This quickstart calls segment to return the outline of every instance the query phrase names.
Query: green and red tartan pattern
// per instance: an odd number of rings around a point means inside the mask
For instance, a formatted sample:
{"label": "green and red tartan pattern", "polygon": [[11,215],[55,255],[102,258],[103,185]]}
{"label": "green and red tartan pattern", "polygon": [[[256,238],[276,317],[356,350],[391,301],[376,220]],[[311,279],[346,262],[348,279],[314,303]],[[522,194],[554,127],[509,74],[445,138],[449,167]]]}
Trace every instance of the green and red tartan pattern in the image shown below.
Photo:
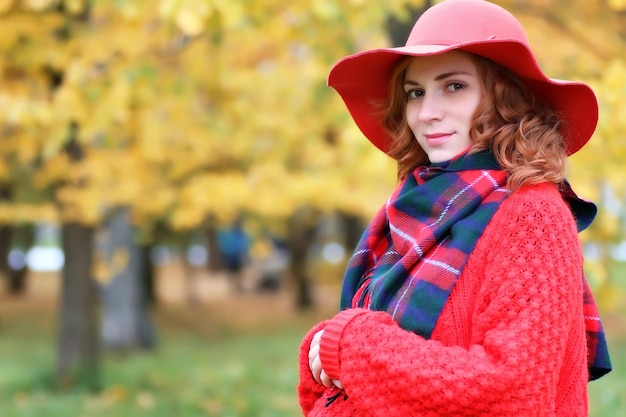
{"label": "green and red tartan pattern", "polygon": [[[474,154],[466,154],[448,163],[438,164],[418,168],[402,182],[375,216],[363,235],[348,265],[344,279],[340,308],[359,307],[388,312],[401,327],[427,338],[431,335],[439,316],[475,245],[493,215],[508,195],[506,176],[488,151]],[[585,294],[585,318],[588,344],[590,379],[596,379],[611,370],[606,341],[595,303],[586,279],[583,274]],[[578,198],[566,182],[562,193],[574,213],[580,230],[588,225],[595,215],[595,206]]]}
{"label": "green and red tartan pattern", "polygon": [[598,309],[588,282],[588,281],[583,273],[583,286],[584,292],[583,297],[584,301],[583,308],[587,339],[589,379],[594,380],[610,372],[612,368],[608,350],[608,346]]}

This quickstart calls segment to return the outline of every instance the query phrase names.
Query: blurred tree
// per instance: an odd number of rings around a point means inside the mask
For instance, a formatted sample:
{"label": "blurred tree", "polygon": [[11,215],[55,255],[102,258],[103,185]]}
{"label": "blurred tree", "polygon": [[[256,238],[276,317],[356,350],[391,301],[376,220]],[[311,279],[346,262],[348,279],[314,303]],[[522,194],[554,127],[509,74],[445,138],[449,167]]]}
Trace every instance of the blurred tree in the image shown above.
{"label": "blurred tree", "polygon": [[[301,224],[301,213],[326,213],[337,210],[359,218],[369,218],[386,198],[395,181],[395,164],[367,142],[352,123],[338,96],[325,85],[331,63],[351,52],[391,44],[387,31],[390,16],[406,24],[427,2],[422,0],[389,1],[337,0],[157,0],[116,1],[62,0],[0,0],[0,186],[12,190],[11,200],[0,205],[0,224],[47,221],[63,224],[66,259],[60,338],[91,334],[71,317],[95,320],[91,304],[78,303],[71,297],[83,297],[76,288],[83,289],[89,300],[93,275],[90,255],[79,259],[73,251],[91,249],[92,235],[116,209],[126,209],[144,247],[154,241],[162,229],[183,233],[210,225],[207,232],[243,213],[262,219],[299,245],[310,241],[310,218]],[[554,0],[501,1],[524,21],[542,66],[550,76],[585,79],[597,86],[604,110],[594,147],[585,148],[572,162],[580,176],[573,177],[576,186],[592,188],[595,180],[619,172],[626,156],[619,142],[624,96],[624,1],[595,2]],[[92,358],[91,353],[80,355],[58,355],[65,371],[73,358]],[[70,338],[59,346],[69,351],[93,345],[90,339],[69,349]],[[294,272],[307,268],[305,263],[291,265]],[[73,333],[66,328],[72,323],[78,326]],[[623,199],[626,190],[616,190]],[[608,159],[606,149],[615,150]],[[297,247],[302,255],[307,247]]]}
{"label": "blurred tree", "polygon": [[155,329],[148,314],[149,296],[143,281],[144,271],[152,269],[144,264],[145,259],[135,236],[136,231],[130,222],[130,216],[127,207],[113,211],[107,218],[96,239],[96,278],[100,284],[100,290],[102,305],[102,342],[107,350],[126,351],[138,348],[153,348],[156,343]]}
{"label": "blurred tree", "polygon": [[[26,292],[28,266],[26,257],[28,249],[30,248],[34,239],[34,229],[32,225],[27,223],[11,224],[4,224],[0,223],[0,280],[5,282],[8,293],[14,296],[22,295]],[[11,192],[6,186],[0,189],[0,203],[5,203],[11,200]]]}
{"label": "blurred tree", "polygon": [[[169,229],[184,231],[199,227],[211,214],[221,223],[242,211],[253,211],[261,216],[285,218],[300,204],[331,207],[341,201],[336,168],[344,155],[334,156],[335,141],[328,125],[341,126],[332,109],[339,104],[324,88],[325,72],[332,57],[328,47],[336,38],[350,41],[347,11],[330,1],[302,2],[286,5],[280,1],[257,2],[177,1],[96,2],[79,0],[1,1],[0,66],[0,118],[3,141],[0,151],[0,181],[14,192],[10,201],[0,207],[2,223],[52,221],[63,223],[65,260],[59,330],[58,380],[71,381],[74,369],[85,368],[84,360],[93,360],[98,324],[93,313],[93,256],[75,256],[92,247],[92,234],[117,207],[129,207],[134,225],[143,233],[145,243],[154,237],[156,225],[166,224]],[[364,22],[380,19],[387,7],[379,6]],[[321,197],[328,183],[334,184],[334,200]],[[338,54],[344,54],[347,44],[339,42]],[[354,196],[342,199],[353,205]],[[320,147],[319,137],[327,137]]]}
{"label": "blurred tree", "polygon": [[313,284],[310,277],[308,265],[309,253],[312,242],[315,242],[319,220],[319,212],[312,210],[307,207],[303,207],[296,211],[289,219],[287,229],[287,244],[291,258],[290,267],[290,271],[296,290],[296,307],[301,310],[306,310],[314,307]]}
{"label": "blurred tree", "polygon": [[60,307],[57,347],[56,374],[55,378],[58,385],[62,387],[70,387],[77,384],[84,384],[93,389],[98,389],[100,384],[99,371],[98,314],[97,291],[95,282],[92,278],[93,238],[94,231],[92,227],[69,221],[62,226],[62,243],[65,256],[65,264],[62,275],[62,289]]}

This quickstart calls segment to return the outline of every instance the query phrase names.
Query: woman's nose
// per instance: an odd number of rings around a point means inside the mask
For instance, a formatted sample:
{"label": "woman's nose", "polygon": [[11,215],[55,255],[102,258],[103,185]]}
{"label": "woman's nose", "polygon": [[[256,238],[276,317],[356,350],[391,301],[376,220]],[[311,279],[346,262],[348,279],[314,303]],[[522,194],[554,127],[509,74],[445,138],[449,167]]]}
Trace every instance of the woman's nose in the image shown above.
{"label": "woman's nose", "polygon": [[420,121],[426,122],[432,120],[438,120],[442,118],[443,112],[443,106],[441,101],[439,97],[435,94],[425,94],[421,100],[421,104],[418,115]]}

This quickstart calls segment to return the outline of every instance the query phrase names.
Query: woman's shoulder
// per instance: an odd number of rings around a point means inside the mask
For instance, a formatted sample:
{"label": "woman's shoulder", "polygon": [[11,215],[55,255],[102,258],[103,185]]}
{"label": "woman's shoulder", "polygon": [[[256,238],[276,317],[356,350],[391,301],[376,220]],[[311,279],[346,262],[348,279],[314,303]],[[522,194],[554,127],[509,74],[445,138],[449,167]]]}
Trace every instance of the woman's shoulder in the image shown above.
{"label": "woman's shoulder", "polygon": [[514,213],[519,216],[525,214],[533,216],[544,214],[551,216],[557,214],[565,215],[573,218],[571,211],[562,196],[556,184],[550,183],[539,183],[541,184],[526,185],[519,188],[511,193],[501,206],[501,215],[505,215],[508,213]]}
{"label": "woman's shoulder", "polygon": [[572,240],[577,238],[577,231],[575,219],[568,205],[562,197],[557,185],[549,183],[523,186],[511,193],[496,212],[490,223],[490,229],[500,235],[507,233],[513,235],[525,230],[533,234],[550,233],[556,233],[562,235],[568,235]]}
{"label": "woman's shoulder", "polygon": [[487,261],[499,258],[498,263],[509,267],[514,264],[521,265],[534,262],[545,263],[546,257],[558,256],[560,265],[573,265],[578,268],[580,260],[580,246],[575,219],[568,205],[563,198],[557,186],[552,184],[540,184],[521,187],[513,192],[501,205],[492,218],[476,246],[474,253],[478,260]]}
{"label": "woman's shoulder", "polygon": [[558,200],[563,201],[557,185],[553,183],[543,182],[545,183],[541,183],[528,185],[524,185],[510,193],[509,199],[519,200],[521,201],[528,200],[531,202],[538,200]]}

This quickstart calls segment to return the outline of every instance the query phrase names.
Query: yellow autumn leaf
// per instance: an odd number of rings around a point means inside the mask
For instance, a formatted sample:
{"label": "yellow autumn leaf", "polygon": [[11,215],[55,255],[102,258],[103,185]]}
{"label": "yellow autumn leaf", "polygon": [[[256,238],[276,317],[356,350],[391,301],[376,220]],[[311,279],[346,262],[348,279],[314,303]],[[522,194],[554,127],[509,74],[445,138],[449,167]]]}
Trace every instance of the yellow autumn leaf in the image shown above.
{"label": "yellow autumn leaf", "polygon": [[83,120],[86,115],[86,113],[83,101],[79,91],[75,86],[67,85],[62,85],[56,92],[53,97],[52,108],[55,119],[65,122]]}
{"label": "yellow autumn leaf", "polygon": [[0,159],[0,180],[6,182],[9,178],[10,170],[9,166],[4,159]]}
{"label": "yellow autumn leaf", "polygon": [[71,15],[78,15],[82,13],[84,11],[85,7],[85,0],[65,0],[63,1],[64,7]]}
{"label": "yellow autumn leaf", "polygon": [[42,169],[35,173],[32,179],[32,182],[35,187],[39,189],[43,189],[50,185],[60,181],[65,178],[69,169],[71,169],[69,161],[66,154],[60,153],[48,158],[43,164]]}
{"label": "yellow autumn leaf", "polygon": [[602,310],[611,311],[620,311],[620,309],[623,305],[624,294],[621,288],[611,284],[607,277],[607,281],[600,285],[594,288],[594,296],[600,305]]}
{"label": "yellow autumn leaf", "polygon": [[94,255],[91,273],[96,281],[102,285],[106,285],[112,281],[113,275],[112,271],[109,264],[105,260],[102,253],[100,251],[96,251]]}
{"label": "yellow autumn leaf", "polygon": [[6,13],[11,10],[15,2],[15,0],[0,0],[0,14],[2,14]]}
{"label": "yellow autumn leaf", "polygon": [[231,28],[235,26],[244,18],[245,14],[244,2],[240,1],[224,0],[213,0],[214,7],[219,11],[222,23],[225,28]]}
{"label": "yellow autumn leaf", "polygon": [[123,2],[117,2],[116,5],[120,7],[121,15],[125,20],[131,23],[138,21],[141,17],[141,12],[138,2],[125,1]]}
{"label": "yellow autumn leaf", "polygon": [[177,200],[177,190],[173,189],[172,187],[161,184],[155,185],[153,187],[147,186],[145,188],[145,194],[140,194],[140,196],[150,197],[148,198],[143,198],[144,203],[138,206],[135,211],[139,216],[156,217],[162,213],[168,212]]}
{"label": "yellow autumn leaf", "polygon": [[59,188],[56,193],[56,198],[62,210],[62,221],[67,222],[75,221],[85,225],[95,225],[99,223],[106,207],[103,200],[104,195],[101,190],[88,187],[77,187],[65,186]]}
{"label": "yellow autumn leaf", "polygon": [[59,3],[59,0],[22,0],[22,2],[26,8],[39,12],[43,11]]}
{"label": "yellow autumn leaf", "polygon": [[167,19],[171,18],[174,14],[178,6],[179,6],[180,0],[160,0],[158,6],[158,12],[160,17]]}
{"label": "yellow autumn leaf", "polygon": [[130,258],[129,252],[124,248],[116,248],[113,254],[112,258],[110,262],[112,269],[115,273],[119,273],[119,272],[124,270],[127,266]]}
{"label": "yellow autumn leaf", "polygon": [[191,230],[195,228],[205,217],[205,213],[201,211],[194,207],[187,207],[179,206],[174,209],[170,215],[170,223],[173,229],[179,231]]}
{"label": "yellow autumn leaf", "polygon": [[334,1],[328,0],[311,0],[311,8],[314,14],[318,17],[325,20],[330,19],[334,17],[338,14],[338,9]]}
{"label": "yellow autumn leaf", "polygon": [[141,155],[148,160],[156,162],[162,161],[166,158],[167,154],[164,144],[163,132],[158,121],[160,116],[165,116],[165,112],[158,109],[144,109],[138,115],[138,149]]}
{"label": "yellow autumn leaf", "polygon": [[212,10],[211,9],[206,2],[198,0],[186,0],[177,11],[176,18],[176,22],[181,31],[188,36],[196,36],[203,32],[206,26],[206,20],[210,15]]}
{"label": "yellow autumn leaf", "polygon": [[611,8],[616,11],[622,11],[626,10],[626,0],[609,0],[608,3]]}
{"label": "yellow autumn leaf", "polygon": [[590,284],[594,289],[603,285],[607,283],[608,277],[607,270],[604,264],[600,261],[586,261],[584,265],[585,272],[589,280]]}
{"label": "yellow autumn leaf", "polygon": [[115,385],[117,386],[112,386],[104,390],[99,396],[101,400],[108,404],[114,404],[119,403],[127,399],[130,394],[128,388],[120,385]]}
{"label": "yellow autumn leaf", "polygon": [[54,223],[58,221],[58,214],[55,208],[52,204],[39,204],[17,203],[7,203],[5,202],[0,205],[0,224],[10,224],[16,222],[32,223],[45,222]]}

